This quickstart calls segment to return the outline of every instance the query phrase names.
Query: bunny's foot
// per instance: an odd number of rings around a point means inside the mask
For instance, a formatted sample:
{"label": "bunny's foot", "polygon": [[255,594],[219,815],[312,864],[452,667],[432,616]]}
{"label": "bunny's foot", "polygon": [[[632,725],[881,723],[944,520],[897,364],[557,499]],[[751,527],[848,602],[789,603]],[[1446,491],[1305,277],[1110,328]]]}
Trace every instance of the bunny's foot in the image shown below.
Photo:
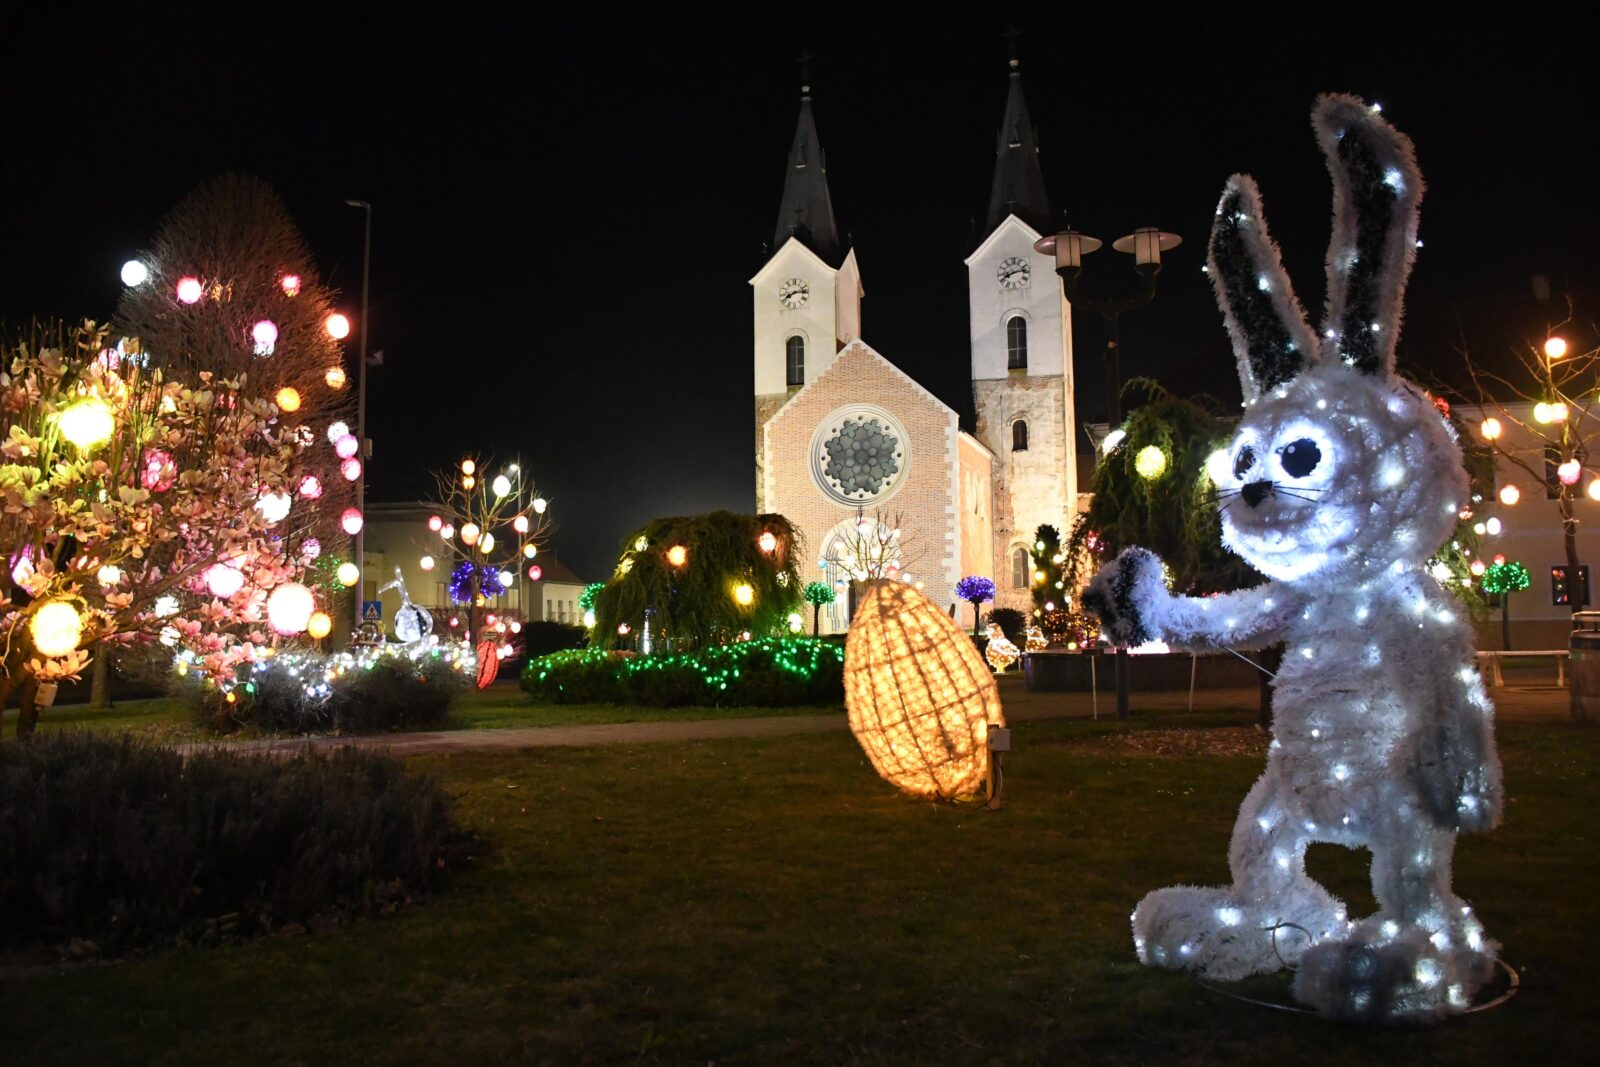
{"label": "bunny's foot", "polygon": [[1361,1022],[1427,1021],[1466,1010],[1480,987],[1493,975],[1495,944],[1476,935],[1476,922],[1469,919],[1467,936],[1460,940],[1419,925],[1404,927],[1379,915],[1363,921],[1344,939],[1319,943],[1304,953],[1292,987],[1295,998],[1328,1017]]}
{"label": "bunny's foot", "polygon": [[1232,981],[1293,965],[1312,943],[1329,937],[1342,936],[1348,927],[1343,906],[1319,886],[1309,883],[1266,904],[1242,902],[1227,888],[1169,887],[1147,894],[1133,914],[1135,945],[1140,961],[1151,966],[1192,971],[1218,981]]}

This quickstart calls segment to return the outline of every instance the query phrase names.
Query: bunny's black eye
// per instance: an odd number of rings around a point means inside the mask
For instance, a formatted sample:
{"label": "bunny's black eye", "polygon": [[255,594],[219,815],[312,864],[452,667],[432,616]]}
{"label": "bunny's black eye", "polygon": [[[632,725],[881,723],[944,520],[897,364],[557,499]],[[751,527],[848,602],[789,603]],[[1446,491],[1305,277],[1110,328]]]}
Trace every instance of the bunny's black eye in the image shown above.
{"label": "bunny's black eye", "polygon": [[1311,439],[1302,438],[1288,444],[1281,450],[1280,461],[1285,472],[1293,478],[1303,478],[1310,474],[1317,466],[1321,458],[1321,451]]}
{"label": "bunny's black eye", "polygon": [[1245,475],[1253,465],[1255,461],[1255,454],[1253,448],[1247,445],[1238,452],[1233,468],[1234,479],[1243,479]]}

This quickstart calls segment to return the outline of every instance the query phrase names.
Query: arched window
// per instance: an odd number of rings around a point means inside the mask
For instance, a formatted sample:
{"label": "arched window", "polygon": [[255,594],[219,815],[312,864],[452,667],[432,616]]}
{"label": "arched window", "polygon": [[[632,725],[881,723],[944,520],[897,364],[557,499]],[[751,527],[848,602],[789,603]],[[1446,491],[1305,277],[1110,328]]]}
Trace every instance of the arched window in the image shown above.
{"label": "arched window", "polygon": [[1018,315],[1008,320],[1006,327],[1008,350],[1008,369],[1027,369],[1027,322],[1022,316]]}
{"label": "arched window", "polygon": [[1014,452],[1026,451],[1029,446],[1029,430],[1027,420],[1019,419],[1012,423],[1012,448]]}
{"label": "arched window", "polygon": [[1027,589],[1029,585],[1030,556],[1026,548],[1018,545],[1011,552],[1011,583],[1013,589]]}
{"label": "arched window", "polygon": [[802,336],[796,335],[788,338],[786,342],[786,384],[790,387],[803,386],[805,382],[805,341]]}

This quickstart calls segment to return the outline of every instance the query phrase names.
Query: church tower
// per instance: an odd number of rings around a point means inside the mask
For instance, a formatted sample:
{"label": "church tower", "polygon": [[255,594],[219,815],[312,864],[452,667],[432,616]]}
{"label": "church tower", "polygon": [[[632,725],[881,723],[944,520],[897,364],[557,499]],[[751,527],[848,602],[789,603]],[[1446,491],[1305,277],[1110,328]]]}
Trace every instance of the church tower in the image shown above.
{"label": "church tower", "polygon": [[1034,252],[1034,241],[1056,229],[1046,193],[1035,132],[1024,98],[1018,60],[1011,59],[1006,106],[997,139],[996,162],[982,244],[965,260],[968,269],[971,361],[978,439],[995,455],[993,521],[996,605],[1027,610],[1031,609],[1031,548],[1037,526],[1049,522],[1066,537],[1077,508],[1077,464],[1070,309],[1054,271],[1053,257]]}
{"label": "church tower", "polygon": [[860,336],[860,304],[864,294],[853,250],[844,249],[839,238],[826,173],[826,165],[811,108],[810,85],[802,85],[798,120],[791,146],[770,258],[750,282],[753,297],[756,484],[756,511],[766,511],[763,487],[762,428],[790,397],[818,377],[833,361],[842,347]]}

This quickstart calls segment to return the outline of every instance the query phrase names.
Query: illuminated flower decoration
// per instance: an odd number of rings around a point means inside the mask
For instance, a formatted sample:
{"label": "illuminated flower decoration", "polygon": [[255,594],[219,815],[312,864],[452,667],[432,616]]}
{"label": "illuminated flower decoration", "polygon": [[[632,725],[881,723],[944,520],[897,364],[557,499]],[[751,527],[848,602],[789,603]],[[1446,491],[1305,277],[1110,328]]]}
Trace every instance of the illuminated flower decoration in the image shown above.
{"label": "illuminated flower decoration", "polygon": [[500,587],[498,568],[485,564],[462,562],[455,567],[451,574],[448,590],[451,602],[457,604],[468,604],[474,596],[493,596]]}
{"label": "illuminated flower decoration", "polygon": [[968,576],[959,580],[956,586],[956,595],[961,599],[977,605],[994,599],[996,591],[995,583],[990,578],[979,576]]}
{"label": "illuminated flower decoration", "polygon": [[153,492],[164,492],[173,486],[176,474],[171,453],[159,448],[147,448],[143,451],[140,475],[140,483],[142,487]]}

